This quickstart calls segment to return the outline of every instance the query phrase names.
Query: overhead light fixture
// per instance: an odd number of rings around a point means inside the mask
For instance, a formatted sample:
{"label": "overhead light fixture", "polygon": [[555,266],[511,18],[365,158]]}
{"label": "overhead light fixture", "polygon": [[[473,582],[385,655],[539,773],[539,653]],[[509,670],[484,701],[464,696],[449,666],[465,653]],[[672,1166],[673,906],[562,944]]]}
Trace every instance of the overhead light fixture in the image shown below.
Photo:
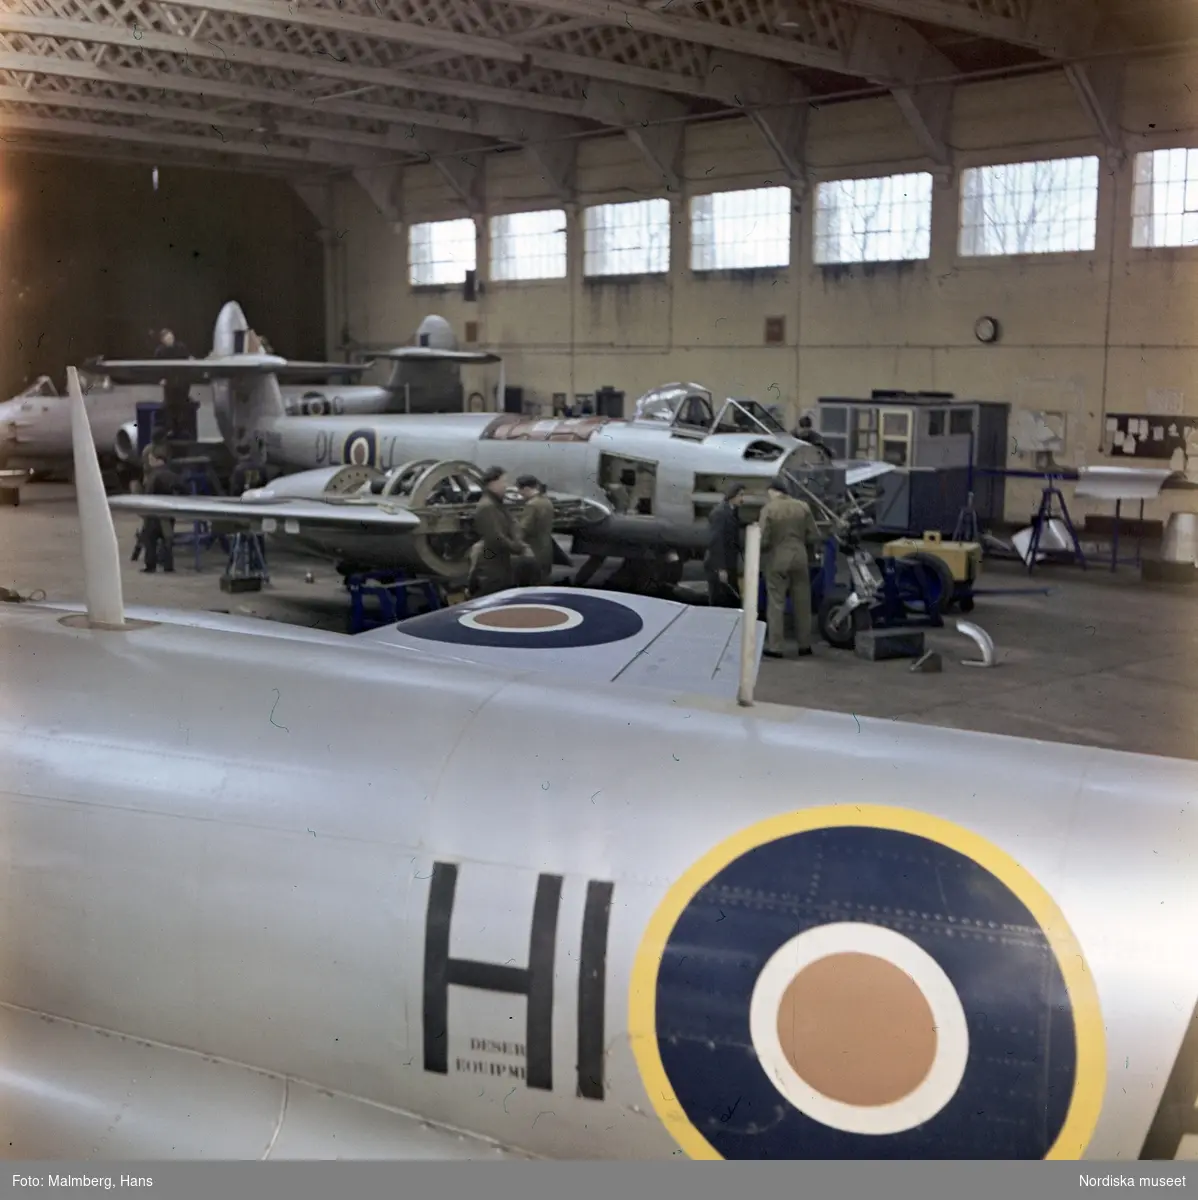
{"label": "overhead light fixture", "polygon": [[159,172],[157,167],[154,167],[151,174],[153,191],[157,192],[159,184]]}

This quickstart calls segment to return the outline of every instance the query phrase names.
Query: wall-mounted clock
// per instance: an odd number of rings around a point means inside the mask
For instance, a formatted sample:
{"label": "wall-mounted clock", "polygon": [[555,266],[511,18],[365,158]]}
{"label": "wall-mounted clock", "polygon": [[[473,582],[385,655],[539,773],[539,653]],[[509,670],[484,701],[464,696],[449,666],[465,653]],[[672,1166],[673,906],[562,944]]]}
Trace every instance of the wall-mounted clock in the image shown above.
{"label": "wall-mounted clock", "polygon": [[984,344],[990,344],[996,342],[1000,335],[1000,327],[997,319],[987,316],[982,316],[976,322],[974,328],[975,337]]}

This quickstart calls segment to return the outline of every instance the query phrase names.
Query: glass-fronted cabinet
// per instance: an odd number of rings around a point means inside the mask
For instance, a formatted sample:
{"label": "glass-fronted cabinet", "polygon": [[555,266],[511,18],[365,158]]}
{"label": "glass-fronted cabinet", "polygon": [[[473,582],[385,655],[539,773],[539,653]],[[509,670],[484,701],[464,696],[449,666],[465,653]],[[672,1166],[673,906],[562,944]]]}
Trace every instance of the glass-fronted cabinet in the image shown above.
{"label": "glass-fronted cabinet", "polygon": [[883,461],[896,469],[892,476],[883,477],[877,527],[884,530],[922,533],[926,528],[951,533],[958,513],[972,490],[980,519],[1002,519],[1005,489],[999,471],[1006,466],[1006,431],[1009,407],[1004,402],[960,401],[950,394],[878,391],[866,398],[827,397],[819,400],[815,425],[835,459]]}

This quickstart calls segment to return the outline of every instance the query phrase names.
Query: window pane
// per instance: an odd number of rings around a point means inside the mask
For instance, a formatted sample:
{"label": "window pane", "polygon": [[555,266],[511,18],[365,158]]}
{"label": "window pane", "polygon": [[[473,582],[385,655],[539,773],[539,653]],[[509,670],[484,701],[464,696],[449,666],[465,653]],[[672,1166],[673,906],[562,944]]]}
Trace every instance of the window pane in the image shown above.
{"label": "window pane", "polygon": [[848,413],[846,409],[841,407],[821,406],[818,410],[816,423],[821,432],[841,433],[846,431],[848,427]]}
{"label": "window pane", "polygon": [[658,274],[667,273],[669,266],[670,232],[670,207],[667,199],[648,200],[588,207],[584,214],[584,274],[588,276]]}
{"label": "window pane", "polygon": [[1009,254],[1056,254],[1067,251],[1093,250],[1098,217],[1098,156],[1081,158],[1051,158],[1040,162],[1006,163],[992,167],[972,167],[962,175],[960,253],[966,256],[989,256]]}
{"label": "window pane", "polygon": [[564,210],[554,209],[492,217],[490,224],[490,279],[498,281],[565,278],[567,272],[567,246],[566,215]]}
{"label": "window pane", "polygon": [[1169,149],[1136,154],[1134,171],[1132,245],[1141,248],[1198,245],[1198,228],[1194,219],[1198,214],[1198,149]]}
{"label": "window pane", "polygon": [[814,261],[818,264],[916,260],[928,258],[930,250],[930,228],[932,197],[932,176],[927,172],[868,179],[843,180],[820,184],[816,193]]}
{"label": "window pane", "polygon": [[691,205],[691,270],[698,271],[784,267],[790,263],[791,193],[789,188],[777,187],[718,193],[694,198]]}
{"label": "window pane", "polygon": [[456,220],[415,224],[409,227],[409,279],[413,286],[451,285],[465,282],[466,271],[476,269],[476,226],[471,218]]}

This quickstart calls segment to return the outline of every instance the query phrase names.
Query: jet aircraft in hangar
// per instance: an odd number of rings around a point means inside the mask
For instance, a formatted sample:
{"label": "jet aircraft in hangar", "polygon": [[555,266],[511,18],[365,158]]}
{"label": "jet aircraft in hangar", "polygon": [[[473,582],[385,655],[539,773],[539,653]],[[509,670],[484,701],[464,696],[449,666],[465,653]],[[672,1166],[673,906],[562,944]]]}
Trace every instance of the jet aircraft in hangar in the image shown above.
{"label": "jet aircraft in hangar", "polygon": [[1194,1156],[1198,956],[1186,953],[1198,915],[1195,763],[770,705],[738,706],[726,650],[738,614],[702,609],[653,671],[636,666],[684,607],[645,598],[539,589],[501,594],[354,637],[217,614],[124,608],[116,541],[75,374],[71,397],[87,604],[0,604],[0,654],[9,704],[0,707],[0,804],[6,869],[0,873],[1,1134],[13,1159],[876,1159],[1174,1159]]}

